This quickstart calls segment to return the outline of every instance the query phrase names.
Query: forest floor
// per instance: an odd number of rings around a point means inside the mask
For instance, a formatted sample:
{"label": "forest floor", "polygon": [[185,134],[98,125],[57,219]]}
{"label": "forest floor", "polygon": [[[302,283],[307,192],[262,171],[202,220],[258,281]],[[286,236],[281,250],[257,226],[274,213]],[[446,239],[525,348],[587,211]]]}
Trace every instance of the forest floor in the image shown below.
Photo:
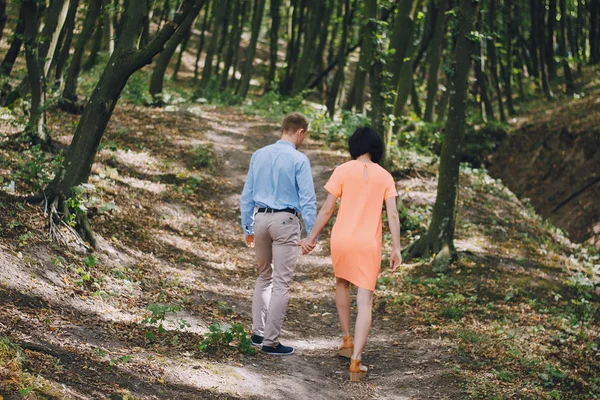
{"label": "forest floor", "polygon": [[[91,255],[75,244],[60,247],[50,239],[43,208],[24,205],[22,197],[0,191],[0,380],[0,398],[136,398],[185,399],[211,398],[304,399],[367,399],[552,398],[587,398],[600,395],[600,382],[596,375],[600,362],[597,292],[591,279],[598,276],[598,259],[585,248],[572,243],[482,170],[462,168],[456,244],[461,255],[446,274],[434,274],[426,262],[406,264],[394,275],[383,269],[376,292],[372,330],[363,359],[370,369],[366,382],[349,383],[347,361],[335,355],[340,335],[333,298],[334,282],[328,254],[327,231],[314,254],[299,259],[281,340],[297,349],[296,355],[279,358],[241,352],[244,343],[218,347],[209,329],[215,321],[225,328],[251,325],[251,298],[256,275],[252,251],[243,245],[238,202],[252,151],[277,140],[278,126],[269,120],[244,114],[240,108],[191,105],[156,109],[120,104],[109,125],[88,186],[80,199],[92,213],[91,222],[98,236],[98,250]],[[437,163],[411,153],[404,153],[396,177],[403,207],[403,244],[407,244],[426,227],[435,196]],[[323,186],[335,166],[348,159],[344,152],[309,139],[303,149],[311,161],[320,205],[324,197]],[[7,135],[2,136],[0,175],[6,183],[16,169],[27,178],[32,158]],[[49,123],[60,142],[67,144],[75,118],[61,113],[52,113]],[[17,188],[19,196],[41,183],[30,179],[31,187]]]}

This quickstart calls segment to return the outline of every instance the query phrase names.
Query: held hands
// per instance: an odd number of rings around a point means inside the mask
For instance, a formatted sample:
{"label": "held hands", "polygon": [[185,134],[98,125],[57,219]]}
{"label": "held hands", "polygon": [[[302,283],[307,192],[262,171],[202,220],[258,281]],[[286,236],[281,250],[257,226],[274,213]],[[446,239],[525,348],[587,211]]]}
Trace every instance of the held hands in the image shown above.
{"label": "held hands", "polygon": [[307,237],[308,238],[302,239],[299,243],[298,241],[298,246],[301,247],[303,255],[306,255],[312,251],[316,246],[316,241],[312,240]]}
{"label": "held hands", "polygon": [[390,256],[390,267],[393,273],[394,272],[398,269],[399,266],[402,262],[402,258],[401,253],[399,248],[394,248],[391,253]]}
{"label": "held hands", "polygon": [[254,235],[247,235],[244,237],[245,245],[250,248],[254,248]]}

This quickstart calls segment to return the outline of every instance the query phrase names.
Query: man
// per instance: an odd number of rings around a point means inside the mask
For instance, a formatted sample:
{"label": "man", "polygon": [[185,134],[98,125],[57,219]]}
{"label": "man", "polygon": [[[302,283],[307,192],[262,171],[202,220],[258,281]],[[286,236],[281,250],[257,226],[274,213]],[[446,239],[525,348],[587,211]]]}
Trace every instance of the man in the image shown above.
{"label": "man", "polygon": [[293,276],[299,251],[298,245],[301,229],[298,216],[301,214],[308,234],[311,230],[316,217],[316,200],[309,159],[298,150],[306,136],[309,122],[305,116],[299,113],[291,113],[285,117],[282,123],[282,134],[280,140],[255,152],[251,159],[249,170],[241,198],[240,205],[246,246],[255,248],[255,254],[259,275],[256,283],[252,307],[252,343],[257,346],[262,345],[262,352],[274,355],[289,355],[295,351],[292,347],[282,345],[279,341],[279,336],[287,308],[289,295],[289,286]]}

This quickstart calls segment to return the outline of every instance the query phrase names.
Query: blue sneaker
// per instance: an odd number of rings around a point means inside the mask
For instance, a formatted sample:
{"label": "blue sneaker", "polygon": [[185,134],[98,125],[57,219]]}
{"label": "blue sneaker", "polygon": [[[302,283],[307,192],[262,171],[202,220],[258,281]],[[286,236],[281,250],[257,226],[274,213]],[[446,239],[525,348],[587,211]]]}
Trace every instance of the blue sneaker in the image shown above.
{"label": "blue sneaker", "polygon": [[253,346],[261,346],[265,337],[257,335],[252,335],[251,338],[251,342]]}
{"label": "blue sneaker", "polygon": [[289,346],[285,346],[280,343],[276,346],[269,346],[263,345],[262,347],[262,351],[270,355],[281,356],[290,355],[294,353],[294,348]]}

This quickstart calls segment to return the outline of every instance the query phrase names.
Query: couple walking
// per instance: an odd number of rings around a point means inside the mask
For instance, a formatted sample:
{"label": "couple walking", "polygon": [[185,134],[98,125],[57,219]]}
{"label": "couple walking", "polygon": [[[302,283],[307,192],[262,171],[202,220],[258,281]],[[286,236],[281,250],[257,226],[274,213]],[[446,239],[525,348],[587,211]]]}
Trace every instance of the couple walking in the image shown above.
{"label": "couple walking", "polygon": [[[382,205],[385,204],[393,243],[390,264],[395,271],[401,262],[400,247],[400,225],[395,200],[397,193],[392,176],[377,164],[382,155],[383,144],[375,131],[366,127],[357,129],[347,142],[352,160],[337,167],[325,186],[328,196],[317,216],[315,191],[308,157],[298,151],[307,134],[309,122],[301,113],[292,113],[283,118],[281,140],[255,152],[252,157],[240,204],[246,246],[254,247],[258,273],[252,307],[252,343],[262,347],[263,352],[274,355],[290,355],[294,349],[279,342],[279,336],[287,308],[290,285],[299,253],[307,254],[314,249],[319,234],[334,213],[336,202],[340,199],[339,209],[331,236],[331,255],[336,281],[335,300],[343,337],[339,349],[340,355],[351,359],[350,368],[351,380],[361,380],[368,370],[361,363],[361,357],[371,325],[372,301],[382,256]],[[353,341],[350,330],[350,283],[358,287],[356,299],[358,312]],[[307,237],[301,240],[300,214],[304,221]]]}

